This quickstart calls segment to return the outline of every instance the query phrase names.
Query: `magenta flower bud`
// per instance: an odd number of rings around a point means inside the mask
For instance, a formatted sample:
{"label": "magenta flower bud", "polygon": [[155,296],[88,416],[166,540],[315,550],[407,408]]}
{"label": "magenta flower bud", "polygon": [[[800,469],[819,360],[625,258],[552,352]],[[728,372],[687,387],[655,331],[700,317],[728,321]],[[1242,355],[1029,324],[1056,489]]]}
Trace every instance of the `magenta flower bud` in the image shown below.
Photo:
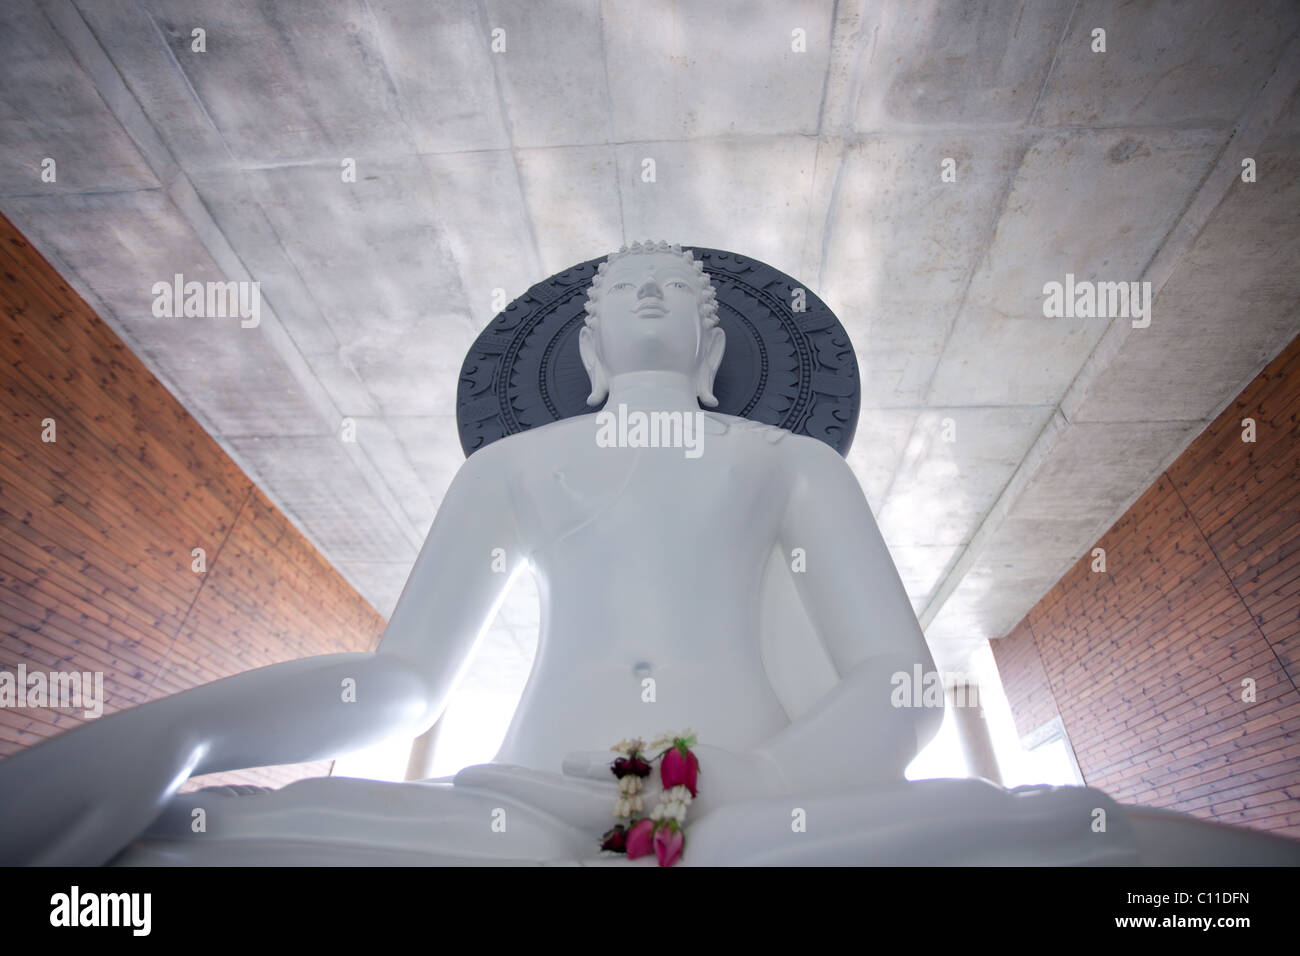
{"label": "magenta flower bud", "polygon": [[678,786],[686,786],[693,798],[697,796],[697,779],[699,767],[698,760],[693,752],[678,746],[674,746],[664,754],[661,764],[661,780],[665,790]]}
{"label": "magenta flower bud", "polygon": [[653,841],[654,850],[660,866],[671,866],[680,858],[684,844],[684,836],[678,828],[672,823],[663,824],[654,834]]}

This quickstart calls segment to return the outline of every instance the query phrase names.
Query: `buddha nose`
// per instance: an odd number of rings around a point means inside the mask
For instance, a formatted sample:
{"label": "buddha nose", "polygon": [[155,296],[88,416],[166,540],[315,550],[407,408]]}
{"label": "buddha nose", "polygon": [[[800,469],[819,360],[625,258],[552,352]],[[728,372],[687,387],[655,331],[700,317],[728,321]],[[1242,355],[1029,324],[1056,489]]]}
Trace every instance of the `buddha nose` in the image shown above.
{"label": "buddha nose", "polygon": [[642,284],[638,290],[638,299],[647,298],[662,298],[662,291],[660,286],[653,277],[649,277]]}

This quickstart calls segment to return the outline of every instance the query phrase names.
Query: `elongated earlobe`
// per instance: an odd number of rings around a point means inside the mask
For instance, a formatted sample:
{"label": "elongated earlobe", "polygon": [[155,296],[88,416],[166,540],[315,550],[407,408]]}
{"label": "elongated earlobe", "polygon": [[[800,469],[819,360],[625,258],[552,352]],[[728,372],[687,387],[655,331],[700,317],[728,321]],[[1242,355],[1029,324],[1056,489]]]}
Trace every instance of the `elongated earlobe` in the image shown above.
{"label": "elongated earlobe", "polygon": [[588,406],[595,406],[604,401],[608,394],[608,381],[600,359],[594,336],[590,328],[585,326],[579,331],[579,349],[581,358],[592,384],[592,390],[586,401]]}
{"label": "elongated earlobe", "polygon": [[698,400],[706,407],[715,407],[719,403],[712,391],[715,378],[725,350],[725,334],[721,328],[715,326],[705,332],[703,347],[703,358],[697,373],[696,387]]}

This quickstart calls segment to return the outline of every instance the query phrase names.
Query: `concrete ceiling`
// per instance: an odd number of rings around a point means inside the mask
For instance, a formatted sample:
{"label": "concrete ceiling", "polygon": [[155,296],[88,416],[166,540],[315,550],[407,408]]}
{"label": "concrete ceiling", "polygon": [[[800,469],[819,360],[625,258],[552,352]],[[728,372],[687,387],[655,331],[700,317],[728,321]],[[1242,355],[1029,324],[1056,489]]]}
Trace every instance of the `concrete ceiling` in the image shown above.
{"label": "concrete ceiling", "polygon": [[[94,0],[7,0],[0,12],[0,205],[273,500],[381,613],[390,613],[461,455],[453,415],[458,369],[472,338],[493,316],[496,289],[509,300],[552,272],[647,236],[738,250],[801,278],[838,312],[857,349],[865,394],[852,463],[942,666],[965,670],[971,648],[1005,633],[1300,328],[1300,105],[1300,5],[1280,2],[869,2],[522,2]],[[180,273],[187,279],[260,281],[262,324],[246,330],[235,320],[154,318],[151,285]],[[1150,281],[1157,293],[1149,329],[1118,319],[1045,319],[1042,288],[1069,273],[1082,280]],[[506,605],[469,680],[486,693],[522,684],[535,640],[536,598],[524,587]],[[1258,182],[1241,182],[1242,158],[1255,159]],[[344,417],[356,420],[356,443],[339,440]],[[41,181],[43,158],[57,160],[57,182]],[[942,159],[956,160],[956,183],[941,182]],[[1106,30],[1106,52],[1091,51],[1093,29]],[[206,30],[206,53],[191,49],[193,29]],[[346,158],[356,160],[356,183],[341,181]],[[643,159],[655,159],[655,182],[641,180]],[[792,50],[793,30],[805,31],[806,52]]]}

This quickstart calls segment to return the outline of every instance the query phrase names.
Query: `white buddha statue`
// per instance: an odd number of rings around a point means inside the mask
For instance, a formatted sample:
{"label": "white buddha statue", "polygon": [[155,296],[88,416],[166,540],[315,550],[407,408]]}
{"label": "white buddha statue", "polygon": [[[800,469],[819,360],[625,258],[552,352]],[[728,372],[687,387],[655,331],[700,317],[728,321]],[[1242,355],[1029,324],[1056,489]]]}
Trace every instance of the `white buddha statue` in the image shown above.
{"label": "white buddha statue", "polygon": [[[469,457],[447,493],[376,652],[317,656],[242,673],[98,720],[0,762],[0,863],[87,864],[578,862],[629,862],[598,850],[617,796],[608,747],[620,739],[690,728],[699,736],[700,791],[686,822],[684,863],[996,863],[1295,862],[1297,844],[1164,812],[1123,808],[1089,787],[1006,790],[981,780],[905,781],[904,768],[938,730],[941,709],[892,706],[893,674],[935,669],[926,643],[859,484],[840,455],[823,442],[737,418],[704,412],[725,345],[710,281],[691,253],[656,242],[611,255],[592,285],[579,347],[592,382],[591,402],[628,418],[692,425],[677,448],[610,443],[607,422],[597,415],[575,417],[501,439]],[[402,783],[319,777],[263,793],[223,787],[175,796],[190,775],[330,758],[402,734],[414,738],[434,724],[515,574],[528,566],[537,579],[542,625],[535,665],[496,761],[465,769],[451,781]]]}

